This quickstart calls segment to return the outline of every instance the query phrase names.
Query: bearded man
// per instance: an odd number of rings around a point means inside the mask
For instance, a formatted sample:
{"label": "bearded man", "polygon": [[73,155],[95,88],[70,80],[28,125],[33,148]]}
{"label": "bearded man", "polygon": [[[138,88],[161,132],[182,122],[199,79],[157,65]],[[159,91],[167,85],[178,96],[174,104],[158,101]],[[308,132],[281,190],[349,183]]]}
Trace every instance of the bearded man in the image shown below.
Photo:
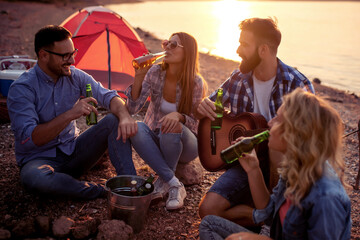
{"label": "bearded man", "polygon": [[[314,89],[310,81],[301,73],[295,69],[283,63],[277,56],[277,50],[281,40],[281,33],[277,26],[277,22],[270,18],[265,19],[257,18],[250,18],[242,21],[239,26],[241,30],[237,52],[242,59],[239,70],[235,70],[227,80],[220,85],[223,90],[223,106],[230,108],[230,114],[235,116],[243,112],[254,112],[262,115],[269,121],[274,118],[278,109],[282,103],[282,97],[288,93],[299,87],[306,91],[314,93]],[[240,165],[230,168],[218,179],[203,198],[199,207],[199,212],[201,219],[207,215],[217,215],[235,222],[241,225],[250,227],[254,225],[252,218],[252,200],[248,182],[247,175]],[[196,115],[199,119],[207,117],[214,121],[216,116],[214,102],[217,95],[217,90],[208,97],[204,99],[198,106]],[[264,177],[267,183],[269,173],[268,168],[262,168]],[[279,155],[270,152],[270,159]],[[259,226],[250,230],[256,231],[260,230]]]}

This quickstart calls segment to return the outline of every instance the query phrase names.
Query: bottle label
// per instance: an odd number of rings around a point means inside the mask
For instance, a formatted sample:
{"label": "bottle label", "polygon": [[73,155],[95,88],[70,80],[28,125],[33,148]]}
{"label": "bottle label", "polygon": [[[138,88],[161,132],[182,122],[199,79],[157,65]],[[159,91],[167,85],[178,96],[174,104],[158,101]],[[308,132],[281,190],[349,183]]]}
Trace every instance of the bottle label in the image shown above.
{"label": "bottle label", "polygon": [[216,129],[220,129],[222,125],[222,117],[218,118],[220,117],[216,118],[215,119],[215,120],[211,122],[211,128]]}
{"label": "bottle label", "polygon": [[214,129],[221,129],[222,125],[223,112],[224,110],[222,106],[216,105],[216,109],[215,111],[217,115],[217,116],[214,121],[211,122],[211,128]]}

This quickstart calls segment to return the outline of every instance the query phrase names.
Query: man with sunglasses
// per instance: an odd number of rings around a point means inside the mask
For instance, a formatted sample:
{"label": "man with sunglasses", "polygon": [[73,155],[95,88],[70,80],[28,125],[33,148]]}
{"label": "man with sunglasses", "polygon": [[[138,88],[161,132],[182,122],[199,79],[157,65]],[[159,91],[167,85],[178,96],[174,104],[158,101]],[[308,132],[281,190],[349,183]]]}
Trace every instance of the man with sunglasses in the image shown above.
{"label": "man with sunglasses", "polygon": [[[72,35],[67,29],[59,26],[49,25],[39,30],[35,36],[35,49],[38,59],[37,64],[31,69],[23,74],[11,85],[7,100],[12,129],[15,136],[15,147],[16,159],[20,169],[20,176],[22,184],[29,190],[37,193],[85,199],[92,199],[106,196],[106,189],[100,184],[75,179],[92,167],[108,149],[110,159],[118,174],[136,174],[131,155],[131,146],[127,138],[137,133],[137,124],[128,113],[124,103],[113,89],[113,91],[106,89],[89,75],[73,66],[77,52],[71,39]],[[92,112],[98,113],[96,109],[91,103],[110,109],[111,113],[80,135],[75,120]],[[87,84],[91,84],[93,97],[84,98]]]}
{"label": "man with sunglasses", "polygon": [[[311,83],[305,76],[295,69],[283,63],[277,56],[277,50],[281,40],[281,34],[275,21],[271,19],[251,18],[241,22],[239,26],[241,30],[237,52],[242,59],[239,69],[234,71],[229,78],[219,87],[223,88],[223,105],[230,108],[231,115],[235,116],[243,112],[254,112],[263,115],[267,121],[271,120],[282,103],[282,97],[288,93],[299,87],[310,92],[315,92]],[[207,215],[217,215],[238,223],[243,226],[254,226],[252,218],[252,199],[245,171],[238,165],[227,170],[214,184],[201,201],[199,209],[201,219]],[[214,91],[208,98],[204,98],[197,108],[197,118],[207,117],[214,121],[216,116],[214,102],[218,91]],[[261,161],[261,166],[265,180],[268,184],[269,178],[269,165],[267,161]],[[278,153],[271,151],[269,152],[270,160],[282,156]],[[258,231],[260,227],[256,227],[253,231]]]}

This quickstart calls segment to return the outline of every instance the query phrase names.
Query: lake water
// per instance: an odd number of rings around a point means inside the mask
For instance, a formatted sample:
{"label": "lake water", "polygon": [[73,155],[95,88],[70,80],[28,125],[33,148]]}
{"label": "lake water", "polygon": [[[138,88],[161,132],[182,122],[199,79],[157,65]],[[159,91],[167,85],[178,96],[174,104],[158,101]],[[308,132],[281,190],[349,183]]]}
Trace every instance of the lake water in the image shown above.
{"label": "lake water", "polygon": [[340,1],[336,2],[288,1],[249,1],[223,0],[221,1],[153,1],[138,3],[106,5],[123,17],[134,27],[139,27],[154,34],[161,39],[166,39],[173,33],[179,31],[188,32],[197,39],[200,51],[238,61],[242,60],[236,54],[240,32],[238,26],[241,20],[252,17],[277,17],[279,29],[282,33],[282,41],[279,48],[278,57],[289,65],[296,67],[311,80],[316,77],[320,79],[323,84],[360,94],[360,2],[350,2]]}

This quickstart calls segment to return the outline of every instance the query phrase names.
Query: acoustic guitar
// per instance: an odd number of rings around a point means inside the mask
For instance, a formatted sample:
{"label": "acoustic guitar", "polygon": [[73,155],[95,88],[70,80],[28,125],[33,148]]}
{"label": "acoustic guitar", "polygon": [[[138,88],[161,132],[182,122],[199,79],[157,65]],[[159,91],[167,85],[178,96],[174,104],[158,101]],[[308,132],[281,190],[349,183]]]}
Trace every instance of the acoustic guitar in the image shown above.
{"label": "acoustic guitar", "polygon": [[[198,146],[199,158],[202,165],[206,170],[213,172],[225,169],[239,163],[236,161],[232,164],[227,164],[220,158],[220,152],[230,146],[232,141],[242,136],[247,137],[252,136],[268,129],[267,121],[261,114],[246,112],[240,114],[234,117],[228,113],[224,112],[221,129],[215,130],[211,128],[211,120],[206,117],[200,120],[198,128]],[[261,164],[262,159],[268,159],[268,154],[267,141],[265,141],[255,147],[260,163]]]}

